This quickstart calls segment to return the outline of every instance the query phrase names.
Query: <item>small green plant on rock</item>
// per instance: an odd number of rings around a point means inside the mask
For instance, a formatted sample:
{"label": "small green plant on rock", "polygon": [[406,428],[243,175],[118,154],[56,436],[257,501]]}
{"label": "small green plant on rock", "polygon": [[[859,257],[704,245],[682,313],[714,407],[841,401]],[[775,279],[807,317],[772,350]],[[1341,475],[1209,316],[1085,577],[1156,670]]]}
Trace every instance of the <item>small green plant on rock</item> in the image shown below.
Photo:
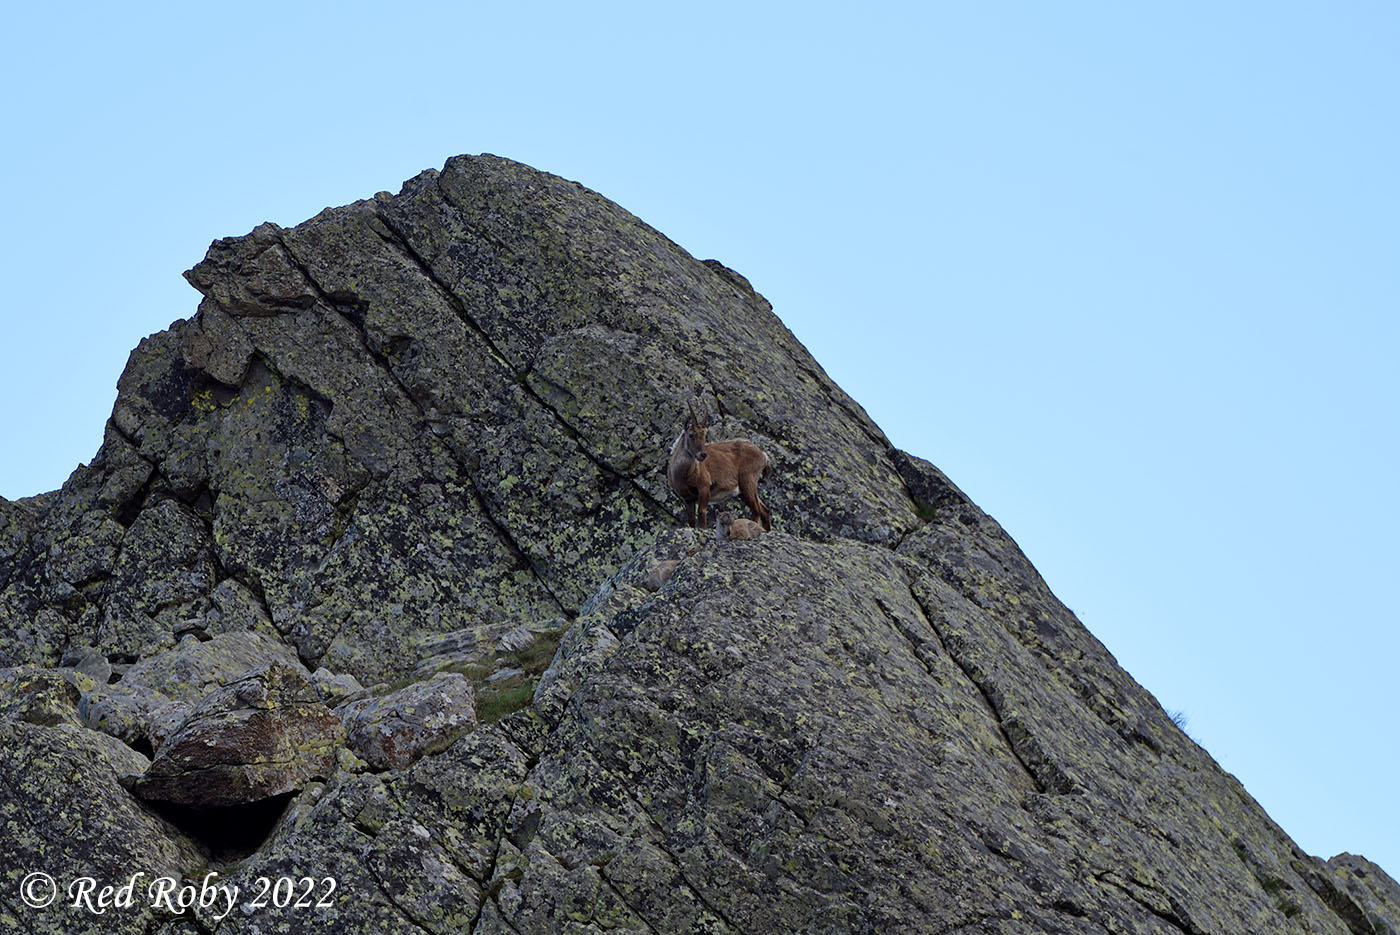
{"label": "small green plant on rock", "polygon": [[478,693],[476,707],[478,723],[493,723],[531,704],[538,678],[530,678],[522,682],[511,680],[512,684],[498,688],[492,687],[484,688]]}

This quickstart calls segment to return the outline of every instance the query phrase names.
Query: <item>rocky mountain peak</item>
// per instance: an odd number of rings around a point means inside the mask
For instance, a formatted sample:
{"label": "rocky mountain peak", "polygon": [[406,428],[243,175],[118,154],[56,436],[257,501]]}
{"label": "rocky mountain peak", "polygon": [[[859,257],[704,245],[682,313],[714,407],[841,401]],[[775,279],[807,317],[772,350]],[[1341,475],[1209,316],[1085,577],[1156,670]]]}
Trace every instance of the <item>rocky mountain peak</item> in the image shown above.
{"label": "rocky mountain peak", "polygon": [[[495,156],[461,157],[370,199],[216,243],[186,277],[205,296],[196,313],[134,349],[99,453],[57,492],[0,506],[0,784],[7,788],[0,916],[23,931],[250,932],[275,924],[326,932],[1240,932],[1400,933],[1400,886],[1362,857],[1307,857],[1056,599],[1010,538],[929,462],[897,450],[804,349],[740,273],[695,258],[618,206],[576,184]],[[259,876],[334,878],[332,905],[179,917],[142,905],[96,921],[79,906],[28,907],[12,894],[30,870],[73,874],[123,883],[131,871],[196,877],[214,870],[251,893]],[[715,416],[710,438],[747,437],[773,462],[761,489],[775,528],[750,542],[683,528],[663,467],[692,399]]]}

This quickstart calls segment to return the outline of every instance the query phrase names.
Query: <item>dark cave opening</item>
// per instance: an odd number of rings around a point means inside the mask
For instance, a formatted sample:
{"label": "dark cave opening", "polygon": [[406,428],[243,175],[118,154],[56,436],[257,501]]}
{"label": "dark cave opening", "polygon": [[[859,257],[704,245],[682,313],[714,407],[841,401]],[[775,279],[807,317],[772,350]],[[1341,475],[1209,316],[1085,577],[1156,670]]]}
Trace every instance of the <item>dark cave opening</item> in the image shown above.
{"label": "dark cave opening", "polygon": [[295,795],[294,791],[253,802],[237,805],[214,807],[191,806],[161,802],[148,803],[155,812],[187,835],[208,852],[211,860],[216,863],[229,863],[251,856],[265,843]]}

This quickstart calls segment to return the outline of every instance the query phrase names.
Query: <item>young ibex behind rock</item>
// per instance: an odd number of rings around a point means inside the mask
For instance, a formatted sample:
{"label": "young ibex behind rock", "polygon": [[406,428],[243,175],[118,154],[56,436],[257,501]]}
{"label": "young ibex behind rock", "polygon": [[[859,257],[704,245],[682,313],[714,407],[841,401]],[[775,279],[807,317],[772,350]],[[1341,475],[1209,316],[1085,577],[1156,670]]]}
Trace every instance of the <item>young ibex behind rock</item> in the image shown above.
{"label": "young ibex behind rock", "polygon": [[685,503],[687,526],[698,529],[707,528],[707,510],[710,500],[721,501],[739,494],[750,509],[753,519],[760,522],[765,530],[771,529],[771,515],[759,498],[757,486],[760,478],[771,463],[767,455],[747,439],[734,439],[711,443],[706,443],[706,434],[710,424],[708,414],[697,414],[693,400],[681,433],[673,445],[667,469],[668,480],[673,490]]}
{"label": "young ibex behind rock", "polygon": [[757,539],[765,531],[758,523],[740,518],[736,519],[727,511],[721,511],[717,514],[716,527],[716,539],[721,542],[728,541],[745,541]]}

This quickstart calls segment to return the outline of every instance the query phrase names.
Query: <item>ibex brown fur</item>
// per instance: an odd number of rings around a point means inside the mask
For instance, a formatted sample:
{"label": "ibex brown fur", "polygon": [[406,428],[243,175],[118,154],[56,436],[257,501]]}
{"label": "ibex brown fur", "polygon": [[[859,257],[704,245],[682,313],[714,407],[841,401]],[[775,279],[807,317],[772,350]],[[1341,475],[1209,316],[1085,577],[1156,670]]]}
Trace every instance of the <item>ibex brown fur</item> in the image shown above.
{"label": "ibex brown fur", "polygon": [[734,439],[711,443],[706,443],[706,434],[710,424],[708,414],[697,414],[693,401],[681,432],[673,446],[667,469],[668,480],[673,491],[685,502],[687,526],[699,529],[707,528],[707,510],[710,500],[721,501],[740,494],[755,519],[765,530],[772,529],[770,512],[758,497],[758,481],[771,463],[767,455],[747,439]]}
{"label": "ibex brown fur", "polygon": [[644,581],[645,587],[651,591],[658,591],[669,579],[680,563],[679,560],[662,560],[650,569]]}
{"label": "ibex brown fur", "polygon": [[717,514],[716,529],[716,537],[718,541],[741,541],[757,539],[765,531],[758,523],[740,518],[736,519],[727,511],[721,511]]}

